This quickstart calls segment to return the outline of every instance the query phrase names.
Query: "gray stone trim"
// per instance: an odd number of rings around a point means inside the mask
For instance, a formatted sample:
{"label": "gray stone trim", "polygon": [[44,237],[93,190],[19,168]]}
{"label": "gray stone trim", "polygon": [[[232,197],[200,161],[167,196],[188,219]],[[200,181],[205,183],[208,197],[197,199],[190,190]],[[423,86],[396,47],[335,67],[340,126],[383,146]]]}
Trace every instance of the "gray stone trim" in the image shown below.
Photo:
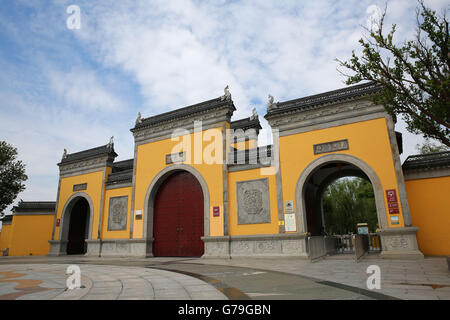
{"label": "gray stone trim", "polygon": [[[108,215],[108,220],[107,231],[115,231],[126,230],[126,229],[128,222],[128,204],[129,198],[128,200],[128,195],[124,195],[126,196],[119,196],[111,197],[109,198]],[[111,203],[120,198],[126,198],[125,205],[125,224],[120,228],[112,228],[111,223]]]}
{"label": "gray stone trim", "polygon": [[56,216],[55,212],[51,211],[53,212],[28,212],[14,213],[14,216],[29,216],[46,215],[52,215]]}
{"label": "gray stone trim", "polygon": [[390,142],[392,158],[396,177],[399,195],[403,216],[405,227],[409,227],[412,226],[412,222],[406,190],[405,184],[401,162],[399,154],[399,150],[396,137],[395,130],[395,125],[393,120],[390,115],[386,115],[386,123],[388,130],[388,134]]}
{"label": "gray stone trim", "polygon": [[[159,186],[174,172],[179,171],[186,171],[194,175],[200,184],[203,192],[204,202],[204,235],[208,237],[210,230],[209,222],[210,208],[210,196],[208,186],[201,173],[191,166],[183,164],[175,164],[164,168],[153,178],[146,192],[143,210],[143,238],[149,241],[153,239],[153,225],[154,207],[154,203]],[[151,248],[147,248],[147,254],[152,255]]]}
{"label": "gray stone trim", "polygon": [[57,256],[66,255],[68,241],[66,240],[50,240],[48,241],[50,245],[48,256]]}
{"label": "gray stone trim", "polygon": [[99,221],[97,237],[99,239],[101,239],[101,234],[103,222],[103,208],[105,189],[105,184],[107,179],[106,170],[106,166],[103,171],[102,177],[101,192],[100,204],[99,213]]}
{"label": "gray stone trim", "polygon": [[194,122],[201,121],[203,130],[207,130],[212,128],[221,127],[224,122],[229,122],[231,115],[228,107],[211,110],[200,114],[190,115],[182,119],[174,120],[147,127],[134,132],[135,141],[138,145],[163,140],[170,139],[175,129],[182,129],[186,130],[190,133],[194,133]]}
{"label": "gray stone trim", "polygon": [[[222,125],[222,142],[223,148],[222,153],[223,151],[222,174],[223,200],[223,221],[224,235],[228,235],[229,231],[229,221],[228,200],[229,195],[228,188],[228,165],[227,167],[228,159],[228,150],[230,150],[229,140],[226,129],[227,129],[225,121]],[[205,233],[204,235],[209,235],[209,231],[208,234]]]}
{"label": "gray stone trim", "polygon": [[130,227],[130,231],[129,238],[131,239],[133,238],[134,220],[135,216],[134,212],[135,208],[135,192],[136,180],[137,160],[137,153],[138,147],[136,143],[135,142],[134,149],[133,172],[132,179],[132,189],[131,198]]}
{"label": "gray stone trim", "polygon": [[363,96],[371,95],[382,90],[383,86],[373,82],[365,83],[346,87],[339,89],[318,94],[308,96],[288,101],[275,103],[268,106],[268,112],[265,116],[266,120],[280,114],[284,114],[299,110],[303,111],[317,108],[323,105],[325,105],[357,98]]}
{"label": "gray stone trim", "polygon": [[64,163],[59,164],[60,174],[61,178],[66,177],[84,174],[93,172],[98,171],[108,166],[112,166],[114,158],[108,155],[103,155],[85,159],[79,160],[74,162]]}
{"label": "gray stone trim", "polygon": [[383,258],[411,259],[423,259],[424,255],[419,251],[416,236],[418,229],[417,227],[407,227],[403,228],[390,228],[383,230],[379,233],[381,238],[381,244],[383,250],[380,255]]}
{"label": "gray stone trim", "polygon": [[430,168],[424,169],[408,170],[404,170],[403,173],[405,181],[414,180],[433,178],[447,177],[450,176],[450,168],[448,167],[446,168]]}
{"label": "gray stone trim", "polygon": [[[269,180],[266,176],[266,178],[261,178],[249,180],[239,181],[236,182],[237,211],[238,225],[257,224],[263,224],[271,222],[271,212],[270,197]],[[261,212],[257,214],[248,213],[245,209],[244,201],[242,191],[246,190],[250,189],[257,190],[261,193],[261,199],[260,208]]]}
{"label": "gray stone trim", "polygon": [[88,201],[90,209],[89,225],[88,232],[88,239],[92,239],[93,223],[94,212],[94,208],[92,200],[89,195],[83,192],[78,192],[69,197],[65,204],[62,211],[60,227],[59,234],[59,241],[68,241],[68,234],[70,221],[70,217],[71,211],[76,201],[74,201],[76,198],[81,197],[85,198]]}
{"label": "gray stone trim", "polygon": [[61,178],[58,179],[58,184],[57,195],[55,207],[55,214],[52,231],[52,235],[51,240],[56,240],[54,239],[55,233],[56,225],[58,209],[59,200],[60,194],[61,182]]}
{"label": "gray stone trim", "polygon": [[304,132],[326,128],[340,125],[383,117],[386,115],[385,108],[381,105],[376,105],[366,98],[359,97],[351,100],[325,105],[312,109],[296,110],[271,117],[268,121],[272,128],[278,128],[280,131],[280,136],[284,136]]}
{"label": "gray stone trim", "polygon": [[228,165],[228,172],[232,172],[245,171],[249,170],[258,169],[271,166],[271,164],[262,164],[258,163],[260,164],[236,164]]}
{"label": "gray stone trim", "polygon": [[384,118],[386,114],[385,112],[376,112],[362,115],[353,117],[338,119],[340,120],[321,121],[321,118],[314,122],[312,121],[313,124],[297,128],[280,131],[280,136],[282,137],[306,132],[334,127],[336,127],[353,123],[361,122],[380,118]]}
{"label": "gray stone trim", "polygon": [[283,220],[283,224],[278,226],[279,232],[281,234],[285,233],[284,216],[284,202],[282,184],[282,180],[280,160],[279,136],[279,133],[277,130],[273,132],[273,158],[275,165],[276,190],[277,194],[278,223]]}
{"label": "gray stone trim", "polygon": [[127,182],[125,183],[111,184],[107,184],[105,187],[106,190],[116,189],[123,188],[128,188],[133,186],[132,183],[133,182]]}
{"label": "gray stone trim", "polygon": [[362,170],[366,174],[370,181],[374,190],[375,199],[379,224],[381,228],[387,228],[388,224],[387,223],[386,210],[384,200],[384,194],[382,185],[375,171],[366,163],[360,159],[356,158],[356,157],[344,154],[329,154],[318,158],[310,163],[301,173],[296,185],[295,194],[295,201],[297,225],[297,230],[302,233],[307,231],[306,212],[304,198],[304,186],[311,173],[317,168],[324,164],[329,162],[340,161],[351,163]]}
{"label": "gray stone trim", "polygon": [[201,258],[220,258],[243,257],[255,258],[260,257],[268,258],[273,257],[288,257],[307,258],[306,245],[306,234],[276,234],[258,235],[236,236],[210,237],[201,237],[205,245],[205,253]]}
{"label": "gray stone trim", "polygon": [[60,178],[62,179],[64,178],[71,177],[88,174],[102,171],[105,167],[106,166],[100,165],[102,166],[98,166],[91,169],[85,170],[81,170],[75,171],[71,173],[60,174]]}
{"label": "gray stone trim", "polygon": [[101,257],[146,257],[146,247],[149,242],[145,239],[104,239],[100,240],[88,240],[88,251],[87,255],[97,256],[101,246]]}
{"label": "gray stone trim", "polygon": [[182,121],[184,119],[207,114],[210,115],[215,110],[222,109],[226,108],[228,112],[228,122],[230,119],[232,114],[236,109],[231,98],[231,95],[228,95],[195,104],[150,117],[141,119],[137,121],[135,127],[129,130],[134,133],[140,131],[149,127],[154,126],[161,124],[165,124]]}

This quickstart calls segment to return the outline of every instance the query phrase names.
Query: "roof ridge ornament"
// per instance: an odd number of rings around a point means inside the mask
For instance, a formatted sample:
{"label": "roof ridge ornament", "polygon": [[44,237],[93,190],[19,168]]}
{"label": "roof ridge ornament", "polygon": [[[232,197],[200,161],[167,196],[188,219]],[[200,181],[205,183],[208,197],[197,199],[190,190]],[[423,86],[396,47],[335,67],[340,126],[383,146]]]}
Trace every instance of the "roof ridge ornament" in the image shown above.
{"label": "roof ridge ornament", "polygon": [[250,120],[254,120],[259,118],[258,114],[255,107],[254,109],[253,107],[252,112],[252,116],[250,116]]}
{"label": "roof ridge ornament", "polygon": [[107,145],[108,148],[111,149],[113,148],[114,144],[114,136],[111,136],[109,143]]}
{"label": "roof ridge ornament", "polygon": [[274,103],[274,97],[270,94],[269,93],[268,98],[267,110],[268,112],[271,111],[273,109],[277,108],[278,104],[278,102]]}
{"label": "roof ridge ornament", "polygon": [[229,85],[227,85],[224,89],[224,94],[225,95],[221,96],[221,101],[227,100],[231,100],[231,94],[229,89]]}
{"label": "roof ridge ornament", "polygon": [[64,147],[64,153],[63,151],[62,159],[66,159],[67,157],[67,151]]}
{"label": "roof ridge ornament", "polygon": [[135,122],[136,125],[142,123],[142,119],[141,114],[139,111],[136,119],[136,124]]}

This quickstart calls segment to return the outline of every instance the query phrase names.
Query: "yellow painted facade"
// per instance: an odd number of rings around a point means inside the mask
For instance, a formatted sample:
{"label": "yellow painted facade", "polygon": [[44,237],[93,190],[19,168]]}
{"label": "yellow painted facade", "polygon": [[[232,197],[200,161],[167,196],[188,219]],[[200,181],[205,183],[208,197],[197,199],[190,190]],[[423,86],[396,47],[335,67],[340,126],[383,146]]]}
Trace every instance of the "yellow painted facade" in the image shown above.
{"label": "yellow painted facade", "polygon": [[[128,238],[130,234],[130,225],[131,205],[131,201],[132,187],[127,187],[125,188],[110,189],[105,190],[104,205],[103,203],[104,212],[102,225],[101,239],[119,239]],[[110,198],[115,197],[119,197],[122,196],[128,196],[127,206],[126,225],[126,230],[108,230],[108,222],[110,211]]]}
{"label": "yellow painted facade", "polygon": [[[314,155],[312,145],[317,144],[344,139],[348,139],[349,149],[335,152],[338,153],[351,155],[367,163],[377,174],[384,190],[395,189],[399,195],[395,172],[386,123],[386,118],[382,118],[343,125],[291,135],[290,136],[280,137],[280,163],[282,179],[283,197],[283,201],[295,200],[295,193],[296,185],[300,175],[305,168],[316,159],[320,158],[323,154]],[[388,221],[389,227],[404,227],[404,222],[400,205],[399,225],[392,225],[389,218]],[[385,197],[385,205],[387,209],[387,201]],[[387,219],[390,215],[386,212]]]}
{"label": "yellow painted facade", "polygon": [[[383,251],[422,255],[416,249],[415,226],[419,227],[419,248],[426,254],[448,254],[450,227],[441,222],[446,218],[444,207],[450,207],[443,190],[448,190],[449,179],[410,181],[406,183],[407,197],[398,154],[392,119],[378,106],[373,106],[358,95],[354,102],[338,101],[334,104],[316,107],[323,110],[315,116],[320,119],[326,111],[335,117],[343,112],[360,112],[354,117],[343,117],[329,125],[301,124],[307,117],[295,119],[291,114],[277,116],[279,105],[267,113],[269,124],[273,121],[289,126],[280,136],[274,136],[274,144],[264,149],[270,151],[271,164],[252,163],[249,149],[256,149],[259,159],[264,148],[258,147],[256,139],[234,144],[228,135],[231,115],[235,109],[233,102],[226,96],[145,119],[138,118],[132,132],[135,139],[135,151],[133,159],[116,161],[112,141],[107,145],[64,156],[60,164],[60,178],[55,219],[38,222],[49,226],[50,234],[45,233],[50,241],[50,255],[67,254],[67,235],[72,207],[81,196],[89,203],[90,214],[87,228],[92,231],[87,236],[87,254],[97,255],[116,254],[115,250],[121,250],[120,255],[152,256],[153,231],[146,228],[153,226],[151,207],[159,187],[170,174],[183,169],[194,174],[205,193],[204,231],[205,256],[214,256],[215,250],[222,256],[264,254],[306,256],[306,239],[309,230],[299,230],[299,217],[295,215],[296,231],[285,232],[285,204],[293,201],[293,214],[300,213],[296,191],[302,174],[323,157],[331,155],[347,155],[359,160],[374,173],[379,184],[378,208],[383,202],[385,212],[381,213],[387,222],[382,235]],[[270,218],[266,223],[239,224],[237,183],[267,178]],[[124,229],[108,230],[111,198],[127,197]],[[398,224],[392,224],[386,190],[395,190],[398,198]],[[332,143],[339,140],[346,141],[349,148],[333,149],[317,154],[313,151],[315,145]],[[420,199],[431,197],[424,189],[430,190],[440,188],[431,216]],[[245,164],[227,161],[234,147],[247,156]],[[9,243],[15,233],[13,228],[5,228],[0,244]],[[244,127],[260,126],[254,117],[235,121]],[[176,139],[171,136],[178,125],[183,129]],[[296,107],[297,102],[287,101],[286,111]],[[200,131],[195,129],[199,119],[207,126]],[[21,232],[25,244],[32,239]],[[409,215],[407,199],[413,221],[408,224]],[[215,216],[213,211],[219,207],[219,215]],[[174,161],[171,155],[183,156]],[[340,113],[332,108],[343,107]],[[310,112],[302,109],[298,113]]]}
{"label": "yellow painted facade", "polygon": [[2,227],[0,234],[0,251],[4,251],[4,250],[12,248],[13,238],[13,225],[11,224],[3,224]]}
{"label": "yellow painted facade", "polygon": [[[61,178],[59,196],[57,207],[58,209],[56,218],[62,220],[62,214],[65,207],[68,203],[69,198],[79,191],[73,191],[73,185],[87,183],[87,190],[80,191],[88,195],[92,201],[94,217],[93,218],[92,234],[91,235],[92,239],[98,239],[98,230],[100,215],[100,209],[102,192],[104,192],[104,182],[105,176],[111,172],[111,168],[106,167],[106,169],[95,172],[74,176],[63,178]],[[58,240],[61,226],[55,226],[55,239]]]}
{"label": "yellow painted facade", "polygon": [[[260,169],[251,169],[253,170],[239,171],[229,173],[228,181],[229,199],[229,233],[231,236],[236,235],[247,235],[270,234],[274,234],[278,233],[278,222],[276,190],[276,186],[275,175],[262,175]],[[270,207],[270,217],[271,215],[270,223],[250,224],[239,225],[238,222],[237,195],[237,189],[236,184],[240,181],[246,181],[258,179],[262,179],[266,177],[269,181]],[[272,166],[271,169],[275,169]]]}
{"label": "yellow painted facade", "polygon": [[[219,127],[203,131],[203,137],[195,133],[184,135],[177,141],[167,139],[147,144],[139,145],[137,149],[136,181],[135,190],[135,210],[144,210],[145,197],[152,181],[157,174],[168,166],[165,161],[165,157],[156,155],[162,155],[171,154],[175,152],[186,152],[186,160],[181,163],[191,166],[201,174],[208,186],[209,191],[210,207],[219,206],[223,206],[223,167],[220,160],[223,156],[222,134],[224,128]],[[210,234],[213,236],[219,236],[223,235],[223,217],[214,217],[210,209]],[[143,238],[143,220],[136,221],[133,230],[133,238]],[[202,154],[205,159],[194,159],[194,148],[201,145]],[[209,152],[211,145],[215,140],[217,143],[217,154]],[[184,140],[183,149],[177,148]],[[209,160],[206,159],[208,155],[212,155],[213,159]],[[210,141],[209,137],[214,137]]]}
{"label": "yellow painted facade", "polygon": [[419,228],[417,235],[419,249],[426,255],[433,255],[437,256],[450,255],[450,199],[449,195],[450,189],[450,176],[442,177],[411,180],[406,181],[406,186],[413,224]]}
{"label": "yellow painted facade", "polygon": [[2,251],[9,247],[9,256],[39,256],[46,255],[49,251],[49,243],[48,241],[51,237],[54,219],[54,215],[50,214],[42,214],[38,215],[34,214],[26,215],[14,215],[13,220],[11,225],[3,225],[0,235],[0,251]]}

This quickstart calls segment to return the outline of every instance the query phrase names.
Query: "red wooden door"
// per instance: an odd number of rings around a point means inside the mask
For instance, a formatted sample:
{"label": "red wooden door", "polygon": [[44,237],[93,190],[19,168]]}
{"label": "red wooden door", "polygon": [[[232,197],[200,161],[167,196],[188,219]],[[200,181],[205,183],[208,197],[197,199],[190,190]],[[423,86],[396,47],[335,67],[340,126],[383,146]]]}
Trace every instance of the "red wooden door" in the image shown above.
{"label": "red wooden door", "polygon": [[160,187],[157,193],[154,206],[154,233],[153,252],[154,256],[201,256],[204,251],[204,245],[201,239],[203,235],[204,229],[203,217],[204,213],[203,202],[203,193],[200,185],[196,178],[188,172],[184,171],[180,171],[169,176]]}

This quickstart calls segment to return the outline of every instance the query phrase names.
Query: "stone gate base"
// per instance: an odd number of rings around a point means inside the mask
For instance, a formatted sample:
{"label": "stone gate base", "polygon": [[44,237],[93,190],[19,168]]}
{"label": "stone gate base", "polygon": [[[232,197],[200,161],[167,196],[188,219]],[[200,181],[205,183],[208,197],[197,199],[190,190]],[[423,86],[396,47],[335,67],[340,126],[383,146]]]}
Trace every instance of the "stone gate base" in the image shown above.
{"label": "stone gate base", "polygon": [[288,257],[307,258],[306,245],[306,236],[302,234],[278,234],[276,235],[261,235],[239,236],[201,237],[205,245],[205,251],[202,258],[219,258],[242,257],[249,257],[254,258],[263,257]]}
{"label": "stone gate base", "polygon": [[391,228],[384,230],[380,232],[382,249],[380,256],[382,258],[409,259],[423,259],[424,255],[419,251],[416,236],[418,229],[417,227],[406,227],[402,228]]}
{"label": "stone gate base", "polygon": [[[87,251],[85,256],[102,257],[146,257],[148,256],[146,252],[147,248],[147,240],[143,239],[113,239],[93,240],[86,239]],[[50,240],[50,247],[49,256],[57,256],[66,255],[68,241]]]}

